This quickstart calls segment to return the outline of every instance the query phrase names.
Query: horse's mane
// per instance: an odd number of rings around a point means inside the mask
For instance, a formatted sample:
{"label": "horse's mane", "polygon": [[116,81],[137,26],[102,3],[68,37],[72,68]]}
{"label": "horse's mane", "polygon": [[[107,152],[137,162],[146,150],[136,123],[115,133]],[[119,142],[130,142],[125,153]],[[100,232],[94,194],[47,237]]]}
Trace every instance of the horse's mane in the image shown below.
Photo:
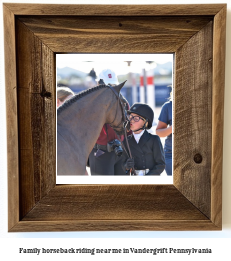
{"label": "horse's mane", "polygon": [[90,88],[79,93],[63,103],[57,110],[57,115],[59,115],[62,111],[66,110],[66,108],[70,107],[71,103],[72,104],[81,98],[87,95],[88,94],[100,89],[107,87],[106,85],[102,84],[95,87],[91,88]]}

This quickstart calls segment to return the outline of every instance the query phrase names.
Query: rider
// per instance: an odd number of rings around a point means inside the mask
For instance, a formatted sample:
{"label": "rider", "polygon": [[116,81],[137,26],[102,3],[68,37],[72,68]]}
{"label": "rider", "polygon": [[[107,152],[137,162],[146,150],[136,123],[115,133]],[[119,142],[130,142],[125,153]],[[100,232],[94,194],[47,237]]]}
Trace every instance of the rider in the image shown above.
{"label": "rider", "polygon": [[[134,103],[128,112],[128,116],[130,123],[130,128],[132,131],[132,135],[128,136],[128,144],[129,144],[132,156],[132,159],[129,159],[125,152],[123,155],[123,164],[128,174],[133,167],[135,170],[135,175],[143,176],[144,175],[160,175],[164,171],[165,167],[165,159],[162,145],[159,136],[150,134],[146,129],[150,129],[152,126],[154,115],[154,113],[152,109],[149,105],[141,103]],[[125,147],[127,148],[125,141],[124,143]]]}
{"label": "rider", "polygon": [[[91,175],[126,175],[122,167],[120,154],[120,150],[122,150],[120,143],[119,145],[118,137],[112,127],[108,124],[104,124],[104,125],[94,147],[89,156],[89,163]],[[107,85],[116,85],[119,83],[115,72],[109,69],[104,69],[106,70],[101,71],[97,80],[98,84],[103,83]],[[126,99],[121,95],[120,96],[127,110],[129,109],[129,105]],[[119,147],[113,146],[116,142]],[[120,136],[121,142],[124,137]]]}

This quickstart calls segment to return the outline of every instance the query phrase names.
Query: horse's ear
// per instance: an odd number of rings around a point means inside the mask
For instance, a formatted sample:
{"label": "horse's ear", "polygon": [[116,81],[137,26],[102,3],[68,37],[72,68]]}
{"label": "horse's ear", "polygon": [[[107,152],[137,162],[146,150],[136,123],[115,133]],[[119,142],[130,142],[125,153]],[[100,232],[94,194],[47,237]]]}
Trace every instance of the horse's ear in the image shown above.
{"label": "horse's ear", "polygon": [[125,81],[124,82],[119,84],[119,85],[114,86],[114,88],[119,95],[120,91],[124,85],[127,80]]}

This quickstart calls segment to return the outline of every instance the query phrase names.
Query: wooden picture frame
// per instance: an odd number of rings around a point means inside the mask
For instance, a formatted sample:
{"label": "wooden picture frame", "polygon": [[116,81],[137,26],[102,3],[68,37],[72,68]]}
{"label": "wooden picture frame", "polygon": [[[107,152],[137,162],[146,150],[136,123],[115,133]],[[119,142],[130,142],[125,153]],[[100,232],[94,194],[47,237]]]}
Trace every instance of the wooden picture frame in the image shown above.
{"label": "wooden picture frame", "polygon": [[[8,228],[9,232],[40,231],[155,230],[222,230],[222,161],[225,52],[226,4],[178,5],[73,5],[31,4],[14,4],[4,3],[3,7],[4,13],[4,25],[7,121],[8,171]],[[55,152],[55,90],[55,53],[175,53],[174,80],[175,89],[174,120],[174,185],[56,185],[55,176],[56,157]]]}

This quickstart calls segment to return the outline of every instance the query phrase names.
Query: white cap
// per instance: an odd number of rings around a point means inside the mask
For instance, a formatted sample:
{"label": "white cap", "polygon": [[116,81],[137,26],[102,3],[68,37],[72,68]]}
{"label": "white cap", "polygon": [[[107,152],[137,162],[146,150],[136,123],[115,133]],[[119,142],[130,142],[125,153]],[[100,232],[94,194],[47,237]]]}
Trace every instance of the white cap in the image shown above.
{"label": "white cap", "polygon": [[101,71],[97,79],[95,80],[98,81],[101,79],[103,80],[106,85],[109,84],[117,84],[119,83],[118,80],[117,76],[114,71],[113,71],[109,69],[103,69],[105,70]]}

